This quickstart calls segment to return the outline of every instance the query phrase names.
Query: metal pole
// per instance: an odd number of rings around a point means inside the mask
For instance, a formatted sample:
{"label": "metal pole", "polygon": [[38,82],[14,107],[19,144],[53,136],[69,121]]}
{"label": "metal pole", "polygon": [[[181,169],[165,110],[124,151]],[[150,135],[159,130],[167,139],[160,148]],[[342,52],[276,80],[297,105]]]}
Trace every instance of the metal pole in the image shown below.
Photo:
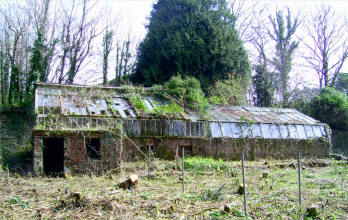
{"label": "metal pole", "polygon": [[179,158],[179,148],[177,144],[176,148],[175,163],[175,171],[174,175],[176,175],[178,170],[178,166],[179,160],[178,162]]}
{"label": "metal pole", "polygon": [[298,176],[299,192],[299,203],[301,207],[302,204],[302,199],[301,184],[301,153],[299,153],[298,158]]}
{"label": "metal pole", "polygon": [[148,181],[150,178],[150,155],[151,151],[150,153],[151,149],[150,145],[148,145]]}
{"label": "metal pole", "polygon": [[244,206],[245,216],[247,219],[247,203],[246,188],[245,172],[245,167],[244,163],[245,157],[244,153],[242,153],[242,172],[243,182],[244,198]]}
{"label": "metal pole", "polygon": [[182,189],[183,193],[185,193],[184,178],[184,171],[185,173],[184,169],[185,171],[184,162],[184,147],[182,147]]}

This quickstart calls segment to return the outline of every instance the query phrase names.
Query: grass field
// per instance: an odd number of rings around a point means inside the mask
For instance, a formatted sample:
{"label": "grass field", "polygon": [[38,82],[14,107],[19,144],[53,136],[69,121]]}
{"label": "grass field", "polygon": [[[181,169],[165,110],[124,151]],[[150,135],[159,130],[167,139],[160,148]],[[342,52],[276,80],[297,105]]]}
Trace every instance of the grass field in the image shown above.
{"label": "grass field", "polygon": [[[240,162],[227,162],[195,157],[186,159],[185,193],[182,193],[181,172],[174,173],[174,162],[157,160],[153,162],[150,180],[147,179],[145,162],[125,163],[122,174],[101,176],[77,176],[66,178],[21,177],[1,171],[0,178],[0,218],[9,219],[49,219],[53,218],[84,219],[243,219],[243,195],[239,195],[237,191],[242,179]],[[319,214],[317,219],[347,219],[348,213],[348,174],[347,163],[331,160],[303,160],[302,180],[303,204],[300,208],[298,202],[298,178],[295,160],[281,161],[269,160],[271,161],[246,161],[246,170],[248,214],[251,219],[312,219],[306,217],[306,209],[311,206],[316,206]],[[118,187],[119,180],[126,176],[134,173],[139,175],[139,182],[134,190],[123,190]],[[225,204],[231,208],[229,212],[224,211]]]}

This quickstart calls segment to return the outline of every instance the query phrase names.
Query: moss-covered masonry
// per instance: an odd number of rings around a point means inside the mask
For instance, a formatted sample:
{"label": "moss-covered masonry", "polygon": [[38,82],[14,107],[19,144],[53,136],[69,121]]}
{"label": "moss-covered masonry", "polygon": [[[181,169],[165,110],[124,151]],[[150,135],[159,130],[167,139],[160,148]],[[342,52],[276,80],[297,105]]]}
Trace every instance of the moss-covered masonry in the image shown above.
{"label": "moss-covered masonry", "polygon": [[[167,159],[173,159],[177,148],[185,147],[188,154],[195,155],[199,155],[230,160],[239,160],[243,151],[246,155],[246,159],[253,160],[264,158],[283,159],[296,158],[299,152],[305,157],[316,158],[328,157],[330,150],[329,143],[321,139],[306,140],[286,139],[288,140],[273,139],[257,139],[209,138],[145,138],[119,139],[103,134],[89,136],[95,138],[100,138],[101,142],[101,156],[100,160],[92,160],[87,157],[86,153],[86,149],[83,136],[57,136],[65,139],[64,144],[64,171],[71,174],[82,173],[92,173],[97,174],[104,173],[110,170],[117,169],[120,165],[121,161],[131,161],[143,158],[143,154],[138,150],[146,150],[150,145],[156,156]],[[36,136],[34,142],[35,147],[34,150],[34,168],[37,173],[43,174],[42,159],[42,141],[45,136]]]}

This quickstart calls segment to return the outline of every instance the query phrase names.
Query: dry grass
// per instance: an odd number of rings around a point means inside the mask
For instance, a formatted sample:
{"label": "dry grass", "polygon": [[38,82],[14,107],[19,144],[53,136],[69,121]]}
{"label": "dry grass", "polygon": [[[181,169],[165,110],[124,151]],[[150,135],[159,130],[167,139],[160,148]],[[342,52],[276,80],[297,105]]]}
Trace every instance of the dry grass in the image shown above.
{"label": "dry grass", "polygon": [[[53,218],[94,219],[183,219],[237,219],[242,218],[243,208],[243,197],[236,193],[241,179],[240,162],[224,162],[228,169],[221,170],[213,168],[206,170],[194,170],[186,173],[185,194],[182,193],[182,187],[179,173],[174,176],[172,161],[155,161],[150,181],[146,179],[145,162],[127,163],[124,167],[124,175],[135,173],[139,175],[140,179],[136,189],[132,190],[125,190],[117,188],[121,175],[116,175],[97,177],[85,176],[65,178],[17,177],[9,175],[3,172],[0,175],[0,217],[6,219]],[[268,164],[263,161],[252,162],[248,161],[246,165],[248,201],[248,213],[252,219],[298,219],[305,213],[306,207],[317,205],[320,219],[344,219],[348,214],[348,172],[346,164],[333,161],[324,161],[324,163],[316,163],[304,162],[305,166],[303,173],[303,206],[301,210],[298,206],[297,170],[293,168],[294,161],[268,161]],[[229,204],[232,208],[232,213],[226,213],[222,211],[225,204]],[[268,171],[270,175],[266,178],[262,178],[263,171]],[[224,184],[220,193],[215,193]],[[326,162],[330,166],[325,166]]]}

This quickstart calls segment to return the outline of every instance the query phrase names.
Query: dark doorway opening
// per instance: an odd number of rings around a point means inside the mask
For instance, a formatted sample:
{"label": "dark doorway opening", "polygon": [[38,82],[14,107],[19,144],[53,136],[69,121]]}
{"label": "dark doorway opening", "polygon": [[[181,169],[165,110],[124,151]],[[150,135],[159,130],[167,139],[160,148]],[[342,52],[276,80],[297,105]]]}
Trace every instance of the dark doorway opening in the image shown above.
{"label": "dark doorway opening", "polygon": [[45,138],[43,144],[44,144],[43,155],[43,161],[44,171],[46,175],[53,176],[57,176],[61,175],[64,170],[64,139],[62,138]]}
{"label": "dark doorway opening", "polygon": [[100,139],[98,138],[90,138],[86,139],[86,143],[87,157],[91,159],[98,159],[98,161],[101,157],[100,152]]}

